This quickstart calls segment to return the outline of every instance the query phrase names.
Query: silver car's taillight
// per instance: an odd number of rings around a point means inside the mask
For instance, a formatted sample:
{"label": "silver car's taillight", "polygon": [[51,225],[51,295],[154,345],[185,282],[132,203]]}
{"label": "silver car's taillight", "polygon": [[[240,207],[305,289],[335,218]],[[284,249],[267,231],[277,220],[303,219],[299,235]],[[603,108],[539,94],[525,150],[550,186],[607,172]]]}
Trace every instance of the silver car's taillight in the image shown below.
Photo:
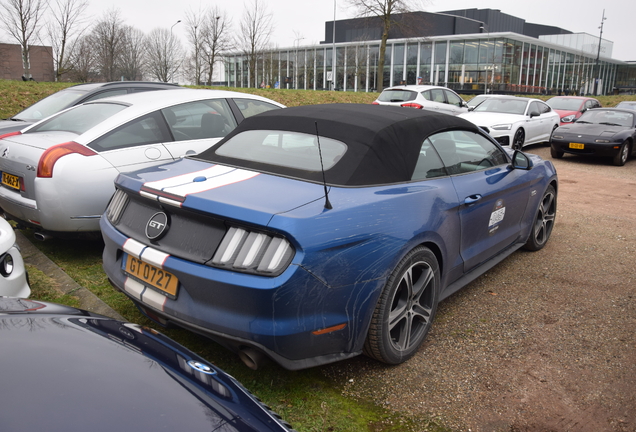
{"label": "silver car's taillight", "polygon": [[125,208],[129,201],[128,195],[120,189],[117,189],[110,202],[108,206],[106,211],[106,215],[110,223],[114,225],[118,223],[121,216]]}
{"label": "silver car's taillight", "polygon": [[284,238],[260,232],[250,231],[243,228],[231,227],[224,237],[211,262],[212,266],[224,268],[236,271],[271,276],[276,276],[280,274],[289,266],[295,251],[291,244]]}

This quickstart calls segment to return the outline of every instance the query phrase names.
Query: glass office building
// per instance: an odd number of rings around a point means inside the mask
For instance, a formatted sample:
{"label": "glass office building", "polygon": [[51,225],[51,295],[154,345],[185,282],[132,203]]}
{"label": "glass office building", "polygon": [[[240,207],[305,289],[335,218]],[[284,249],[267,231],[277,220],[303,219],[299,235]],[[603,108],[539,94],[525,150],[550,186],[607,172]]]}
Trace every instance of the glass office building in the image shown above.
{"label": "glass office building", "polygon": [[[631,76],[622,69],[632,69],[633,65],[603,56],[598,48],[599,38],[584,34],[570,34],[559,37],[543,36],[539,38],[512,32],[484,32],[485,24],[479,21],[466,20],[464,33],[421,37],[390,38],[386,47],[384,69],[378,71],[380,40],[335,42],[331,41],[315,46],[303,46],[265,51],[252,59],[254,67],[250,68],[250,59],[238,53],[227,55],[225,59],[225,72],[228,85],[234,87],[271,87],[314,90],[333,89],[344,91],[376,91],[379,79],[383,80],[383,87],[404,84],[431,84],[447,86],[461,93],[485,93],[602,94],[609,94],[615,91],[617,77]],[[555,43],[565,38],[568,45]]]}

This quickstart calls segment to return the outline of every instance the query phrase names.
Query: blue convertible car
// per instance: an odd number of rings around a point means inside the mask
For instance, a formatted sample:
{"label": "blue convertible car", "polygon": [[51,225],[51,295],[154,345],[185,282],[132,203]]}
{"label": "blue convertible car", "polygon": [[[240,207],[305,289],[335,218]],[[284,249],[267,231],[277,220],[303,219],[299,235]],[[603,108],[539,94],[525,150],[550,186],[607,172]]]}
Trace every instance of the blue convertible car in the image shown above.
{"label": "blue convertible car", "polygon": [[373,105],[338,104],[297,107],[267,112],[246,120],[221,142],[197,156],[117,177],[116,191],[100,223],[105,241],[104,268],[113,284],[132,299],[146,315],[164,325],[174,324],[208,336],[237,352],[248,366],[256,368],[265,355],[288,369],[299,369],[336,361],[364,353],[388,364],[402,363],[417,351],[430,329],[438,303],[521,247],[538,251],[548,242],[556,217],[557,175],[552,163],[519,151],[505,150],[475,125],[457,117],[431,112]]}

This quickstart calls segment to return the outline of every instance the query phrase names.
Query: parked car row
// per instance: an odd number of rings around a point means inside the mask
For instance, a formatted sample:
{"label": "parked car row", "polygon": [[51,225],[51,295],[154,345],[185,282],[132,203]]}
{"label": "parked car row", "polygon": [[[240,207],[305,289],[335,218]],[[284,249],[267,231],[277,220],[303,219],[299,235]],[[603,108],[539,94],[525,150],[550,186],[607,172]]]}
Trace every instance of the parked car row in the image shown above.
{"label": "parked car row", "polygon": [[629,111],[618,111],[590,112],[601,108],[600,102],[596,98],[577,96],[555,96],[544,102],[538,99],[490,94],[477,95],[467,103],[458,95],[450,89],[439,86],[406,85],[390,87],[384,90],[373,104],[390,105],[411,108],[431,110],[459,116],[470,121],[488,133],[502,145],[515,149],[520,149],[527,145],[545,142],[551,144],[551,157],[560,158],[565,154],[606,157],[611,157],[615,165],[620,166],[624,165],[630,156],[636,154],[636,133],[633,121],[634,115],[629,110],[636,110],[636,101],[622,101],[615,108]]}

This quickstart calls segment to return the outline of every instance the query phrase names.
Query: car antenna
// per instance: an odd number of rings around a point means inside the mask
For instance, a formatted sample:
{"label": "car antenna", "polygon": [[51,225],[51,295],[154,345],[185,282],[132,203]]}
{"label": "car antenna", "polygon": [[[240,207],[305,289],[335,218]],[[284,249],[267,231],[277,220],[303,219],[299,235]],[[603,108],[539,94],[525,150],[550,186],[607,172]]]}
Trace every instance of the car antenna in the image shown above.
{"label": "car antenna", "polygon": [[328,195],[328,191],[325,177],[325,173],[322,156],[320,141],[319,137],[317,121],[315,121],[316,134],[319,153],[320,159],[321,168],[323,179],[323,184],[325,192],[325,203],[324,207],[327,209],[331,209],[333,208],[329,200]]}

